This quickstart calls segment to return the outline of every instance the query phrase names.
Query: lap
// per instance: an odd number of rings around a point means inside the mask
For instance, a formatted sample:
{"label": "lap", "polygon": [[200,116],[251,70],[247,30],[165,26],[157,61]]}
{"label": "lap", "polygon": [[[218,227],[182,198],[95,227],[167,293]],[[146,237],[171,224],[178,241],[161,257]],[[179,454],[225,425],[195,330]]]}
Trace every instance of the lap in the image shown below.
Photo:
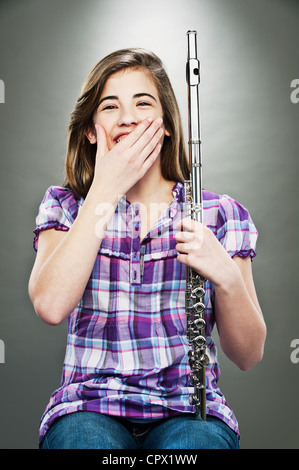
{"label": "lap", "polygon": [[94,412],[83,411],[68,414],[55,421],[48,431],[43,441],[41,448],[46,449],[136,449],[140,448],[149,449],[235,449],[239,447],[238,436],[222,421],[209,415],[205,422],[190,415],[164,419],[153,423],[137,424],[132,423],[122,418],[115,418]]}
{"label": "lap", "polygon": [[227,425],[222,421],[213,417],[207,416],[206,422],[191,416],[187,417],[176,417],[166,421],[154,428],[147,438],[144,444],[144,448],[149,449],[235,449],[239,448],[239,439],[236,433]]}
{"label": "lap", "polygon": [[136,448],[134,439],[124,426],[123,426],[116,420],[109,416],[93,412],[81,411],[68,414],[56,420],[47,432],[42,444],[42,449],[129,449]]}

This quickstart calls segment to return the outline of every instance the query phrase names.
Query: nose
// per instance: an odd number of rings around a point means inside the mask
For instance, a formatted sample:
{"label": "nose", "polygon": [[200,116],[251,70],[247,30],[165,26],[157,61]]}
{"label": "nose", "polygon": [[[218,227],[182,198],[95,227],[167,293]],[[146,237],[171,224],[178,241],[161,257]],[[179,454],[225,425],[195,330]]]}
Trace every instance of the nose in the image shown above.
{"label": "nose", "polygon": [[137,125],[139,120],[137,114],[135,107],[127,106],[122,106],[119,111],[118,124],[120,126],[126,126]]}

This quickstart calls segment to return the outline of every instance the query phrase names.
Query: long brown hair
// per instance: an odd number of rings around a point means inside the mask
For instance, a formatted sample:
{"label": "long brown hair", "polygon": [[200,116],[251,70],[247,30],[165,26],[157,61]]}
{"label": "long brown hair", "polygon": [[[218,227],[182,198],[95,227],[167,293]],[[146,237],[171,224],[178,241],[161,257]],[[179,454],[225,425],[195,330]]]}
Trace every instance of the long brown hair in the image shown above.
{"label": "long brown hair", "polygon": [[156,55],[149,51],[142,49],[123,49],[112,53],[101,60],[91,71],[85,81],[79,98],[72,113],[68,131],[68,142],[65,166],[66,177],[63,185],[81,197],[85,198],[92,182],[94,173],[96,150],[96,144],[91,144],[85,134],[85,130],[94,128],[92,119],[107,79],[113,74],[121,70],[129,68],[145,68],[151,75],[155,83],[164,114],[163,118],[165,127],[169,132],[170,136],[165,136],[163,146],[161,150],[161,169],[162,175],[165,179],[175,181],[182,181],[188,177],[189,173],[187,155],[184,140],[182,124],[178,106],[172,86],[161,61]]}

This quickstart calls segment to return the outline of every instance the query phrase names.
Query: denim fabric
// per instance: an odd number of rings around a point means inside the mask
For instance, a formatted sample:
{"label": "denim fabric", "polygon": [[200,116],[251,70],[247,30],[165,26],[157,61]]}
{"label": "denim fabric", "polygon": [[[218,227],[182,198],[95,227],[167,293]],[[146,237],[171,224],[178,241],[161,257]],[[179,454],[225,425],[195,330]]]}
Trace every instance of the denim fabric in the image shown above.
{"label": "denim fabric", "polygon": [[41,446],[42,449],[162,449],[239,449],[239,436],[222,421],[209,415],[205,422],[191,415],[163,419],[151,422],[145,421],[135,423],[122,418],[117,418],[93,412],[76,412],[63,416],[55,421],[46,434]]}

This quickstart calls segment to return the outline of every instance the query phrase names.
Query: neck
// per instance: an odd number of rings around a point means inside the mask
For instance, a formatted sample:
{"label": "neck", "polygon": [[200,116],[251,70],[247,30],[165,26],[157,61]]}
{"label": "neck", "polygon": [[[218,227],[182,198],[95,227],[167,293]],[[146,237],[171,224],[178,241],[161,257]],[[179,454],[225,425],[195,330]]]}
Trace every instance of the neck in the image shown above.
{"label": "neck", "polygon": [[140,202],[138,203],[148,204],[152,202],[164,202],[168,204],[172,201],[172,194],[171,190],[175,183],[174,181],[168,181],[162,176],[160,164],[160,159],[158,158],[152,166],[142,178],[128,191],[126,196],[128,201],[132,203]]}
{"label": "neck", "polygon": [[160,167],[160,161],[158,158],[142,179],[137,182],[127,193],[127,200],[131,203],[139,203],[140,205],[141,213],[140,211],[141,223],[140,235],[141,241],[146,236],[157,221],[163,214],[173,199],[172,189],[175,183],[176,182],[167,180],[162,175]]}

